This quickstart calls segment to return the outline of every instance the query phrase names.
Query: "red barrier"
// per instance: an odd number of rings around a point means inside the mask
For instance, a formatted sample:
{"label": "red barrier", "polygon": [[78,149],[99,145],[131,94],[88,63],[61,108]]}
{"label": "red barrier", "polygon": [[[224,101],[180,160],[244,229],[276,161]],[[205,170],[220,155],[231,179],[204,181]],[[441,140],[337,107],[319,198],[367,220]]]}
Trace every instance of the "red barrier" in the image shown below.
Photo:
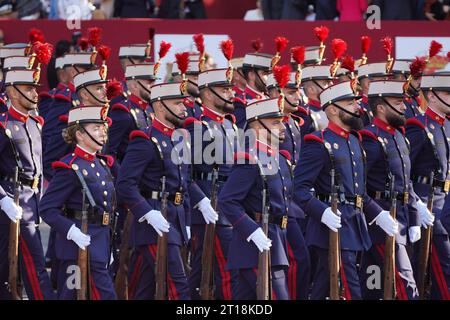
{"label": "red barrier", "polygon": [[[344,38],[348,43],[348,53],[358,59],[361,55],[360,40],[361,35],[368,35],[372,37],[372,46],[368,54],[369,62],[384,59],[385,55],[378,40],[389,34],[393,37],[398,36],[450,36],[450,22],[382,21],[380,30],[368,30],[364,22],[343,22],[321,21],[314,22],[296,21],[272,21],[248,22],[241,20],[177,20],[135,19],[123,20],[111,19],[113,20],[83,21],[81,25],[83,33],[88,27],[98,26],[103,28],[103,42],[112,48],[109,70],[111,77],[122,78],[122,72],[119,63],[114,63],[121,45],[146,42],[148,38],[148,28],[155,28],[157,34],[191,34],[200,32],[206,34],[227,34],[235,41],[235,56],[243,55],[251,50],[250,40],[260,37],[264,43],[263,52],[274,53],[274,36],[283,35],[290,39],[289,47],[297,45],[317,45],[318,41],[315,37],[312,30],[315,26],[324,25],[329,27],[331,31],[327,42],[328,46],[332,38]],[[70,40],[72,31],[67,29],[65,21],[40,20],[36,21],[16,21],[0,20],[0,27],[5,33],[5,43],[20,42],[26,42],[29,28],[34,27],[42,29],[46,36],[47,41],[54,43],[62,39]],[[288,62],[288,55],[284,54],[282,62]],[[330,62],[330,50],[326,50],[326,54]]]}

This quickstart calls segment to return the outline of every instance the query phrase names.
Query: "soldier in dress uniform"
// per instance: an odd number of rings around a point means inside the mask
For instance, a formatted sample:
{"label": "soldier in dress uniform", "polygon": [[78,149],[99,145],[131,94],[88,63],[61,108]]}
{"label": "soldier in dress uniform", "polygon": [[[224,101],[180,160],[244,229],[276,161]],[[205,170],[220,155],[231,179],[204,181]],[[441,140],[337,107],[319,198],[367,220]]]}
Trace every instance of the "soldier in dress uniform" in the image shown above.
{"label": "soldier in dress uniform", "polygon": [[[287,232],[289,265],[288,274],[288,286],[290,299],[297,300],[306,300],[308,297],[310,281],[310,261],[309,252],[304,239],[305,215],[304,211],[292,200],[292,193],[289,197],[291,201],[288,216]],[[279,71],[274,69],[274,73],[269,75],[267,88],[270,98],[280,98],[281,92],[284,100],[283,121],[285,128],[285,139],[280,145],[280,150],[285,150],[289,152],[292,169],[298,164],[302,139],[301,130],[303,123],[303,119],[293,114],[298,110],[301,99],[299,89],[299,80],[295,71],[288,73],[289,79],[284,88],[280,88],[277,78],[281,81],[280,75],[275,76]],[[289,67],[285,66],[286,71],[289,71]]]}
{"label": "soldier in dress uniform", "polygon": [[[234,154],[236,149],[238,132],[232,114],[234,110],[232,85],[233,67],[209,70],[200,73],[198,81],[203,112],[199,121],[189,117],[184,124],[190,133],[191,137],[193,168],[193,180],[200,188],[202,192],[197,198],[191,195],[192,217],[192,233],[191,246],[193,253],[191,264],[192,270],[189,279],[192,299],[198,299],[202,270],[202,255],[204,248],[205,226],[211,223],[216,224],[213,248],[214,255],[213,268],[215,290],[214,295],[216,299],[225,300],[232,300],[236,298],[237,290],[237,273],[233,270],[227,270],[226,266],[228,259],[229,246],[232,236],[232,227],[224,212],[216,212],[212,207],[210,202],[213,188],[213,177],[217,171],[216,189],[216,197],[220,195],[224,184],[227,180],[234,160]],[[207,153],[211,143],[214,145],[215,153]],[[208,154],[214,159],[204,159]]]}
{"label": "soldier in dress uniform", "polygon": [[[305,136],[298,165],[295,170],[295,199],[309,217],[306,233],[306,241],[311,251],[317,258],[317,264],[313,280],[311,299],[324,299],[329,295],[330,283],[328,259],[329,237],[329,229],[340,234],[340,263],[341,294],[346,299],[362,299],[357,267],[357,253],[370,248],[371,243],[367,227],[366,218],[371,224],[375,222],[385,230],[396,234],[397,224],[394,219],[389,219],[389,212],[384,210],[365,193],[365,156],[357,134],[353,130],[359,130],[363,127],[358,105],[355,100],[359,98],[354,81],[348,81],[331,86],[324,90],[320,96],[322,110],[325,109],[329,123],[327,128]],[[338,213],[333,213],[330,205],[332,188],[337,190],[338,202]],[[335,186],[331,185],[333,177]],[[314,187],[314,194],[310,191]],[[333,171],[337,174],[331,175]]]}
{"label": "soldier in dress uniform", "polygon": [[[145,299],[153,299],[155,294],[155,266],[157,247],[157,239],[163,232],[168,234],[167,260],[168,265],[167,284],[169,299],[189,299],[190,295],[188,282],[180,252],[180,247],[187,244],[190,237],[190,211],[188,191],[194,196],[199,190],[198,186],[190,183],[188,162],[183,161],[184,157],[190,156],[189,146],[184,135],[184,130],[174,131],[181,126],[186,118],[186,109],[182,100],[188,96],[182,90],[180,82],[155,84],[151,89],[151,102],[155,113],[155,117],[151,129],[133,131],[130,135],[130,142],[126,151],[117,180],[117,186],[120,202],[127,205],[134,217],[131,229],[130,244],[134,249],[130,260],[129,283],[129,298],[138,300]],[[160,211],[161,205],[161,191],[163,186],[168,193],[167,216],[165,219]],[[183,146],[187,148],[189,155],[185,154]],[[174,162],[171,156],[176,156]],[[161,185],[165,180],[165,186]]]}
{"label": "soldier in dress uniform", "polygon": [[[412,266],[407,251],[407,246],[419,240],[421,236],[420,227],[424,222],[421,216],[429,217],[427,210],[419,212],[422,208],[417,206],[414,192],[410,178],[411,163],[409,156],[409,144],[404,135],[405,115],[406,107],[403,102],[404,88],[405,81],[384,80],[386,81],[372,81],[368,93],[369,103],[374,116],[373,123],[360,132],[363,138],[363,146],[366,153],[367,177],[367,192],[384,210],[389,210],[392,205],[393,192],[396,192],[396,218],[400,231],[395,235],[396,247],[395,255],[396,261],[395,278],[396,298],[400,300],[418,299],[418,290],[414,279]],[[361,270],[361,285],[364,299],[379,299],[383,297],[382,290],[366,287],[366,282],[371,273],[369,267],[377,264],[383,271],[383,262],[385,255],[385,247],[386,233],[378,226],[373,224],[368,227],[373,245],[369,251],[363,254]]]}
{"label": "soldier in dress uniform", "polygon": [[[73,276],[79,250],[88,250],[88,285],[89,299],[96,300],[112,300],[116,299],[113,283],[107,268],[110,256],[110,229],[116,204],[116,197],[112,175],[110,171],[114,161],[112,157],[99,154],[107,139],[107,107],[99,105],[91,106],[85,105],[73,108],[69,112],[68,126],[63,133],[66,142],[74,147],[73,152],[65,156],[52,164],[55,173],[40,203],[39,208],[45,222],[56,232],[55,245],[56,257],[59,261],[57,289],[59,300],[71,300],[76,299],[77,293],[69,278]],[[86,210],[88,223],[87,234],[81,231],[81,220]]]}
{"label": "soldier in dress uniform", "polygon": [[[49,277],[45,268],[44,255],[39,228],[40,216],[38,209],[38,203],[41,196],[42,184],[42,157],[41,134],[43,119],[37,116],[31,116],[30,112],[36,110],[38,97],[36,87],[39,83],[40,69],[19,69],[9,70],[5,76],[6,93],[8,97],[8,111],[0,114],[0,150],[2,154],[2,159],[0,167],[0,293],[0,299],[10,299],[10,294],[5,284],[8,280],[8,250],[10,226],[11,221],[20,222],[19,251],[19,274],[22,279],[29,299],[34,300],[53,299],[54,295],[51,286]],[[17,169],[18,173],[18,180],[16,185],[14,173]],[[13,199],[18,192],[18,203]]]}
{"label": "soldier in dress uniform", "polygon": [[[219,211],[224,213],[233,226],[233,233],[230,245],[227,266],[228,270],[236,270],[239,274],[237,299],[245,300],[257,298],[256,288],[258,279],[258,255],[265,250],[270,252],[271,290],[270,294],[273,299],[285,300],[289,298],[286,274],[289,262],[288,258],[287,237],[288,212],[290,208],[290,195],[292,191],[292,181],[290,173],[290,157],[289,152],[277,149],[279,142],[283,141],[285,134],[285,129],[282,121],[283,113],[279,105],[280,99],[276,98],[255,101],[246,107],[246,116],[249,140],[244,152],[239,152],[235,158],[237,162],[234,166],[219,196],[218,203]],[[268,235],[261,229],[262,215],[268,206]]]}
{"label": "soldier in dress uniform", "polygon": [[235,109],[234,114],[236,118],[236,124],[241,129],[245,127],[246,119],[246,105],[250,103],[254,100],[259,100],[267,98],[266,91],[266,86],[267,78],[271,68],[272,55],[260,53],[249,53],[245,55],[242,67],[242,71],[247,84],[246,85],[242,98],[236,96],[234,105]]}
{"label": "soldier in dress uniform", "polygon": [[238,97],[242,98],[244,94],[246,86],[246,81],[243,72],[243,65],[244,57],[237,57],[232,59],[231,59],[230,63],[233,67],[234,68],[233,77],[233,90],[235,94],[236,97]]}
{"label": "soldier in dress uniform", "polygon": [[[428,107],[424,114],[407,120],[406,135],[410,142],[411,150],[410,156],[412,165],[411,172],[411,178],[416,194],[420,197],[419,206],[425,207],[430,195],[434,195],[432,212],[435,218],[433,226],[433,234],[430,260],[431,266],[431,299],[450,299],[449,291],[450,283],[450,245],[448,233],[441,221],[442,208],[450,187],[450,123],[446,118],[450,113],[450,75],[428,75],[421,78],[421,88],[428,103]],[[432,225],[431,218],[424,227]],[[429,182],[433,181],[432,187]]]}
{"label": "soldier in dress uniform", "polygon": [[193,117],[197,119],[201,116],[202,112],[200,94],[198,86],[198,78],[200,71],[200,54],[193,52],[189,52],[189,60],[188,67],[185,74],[181,74],[178,64],[174,63],[172,69],[172,73],[173,81],[177,82],[181,82],[185,77],[187,80],[187,92],[189,96],[184,102],[187,109],[188,117]]}

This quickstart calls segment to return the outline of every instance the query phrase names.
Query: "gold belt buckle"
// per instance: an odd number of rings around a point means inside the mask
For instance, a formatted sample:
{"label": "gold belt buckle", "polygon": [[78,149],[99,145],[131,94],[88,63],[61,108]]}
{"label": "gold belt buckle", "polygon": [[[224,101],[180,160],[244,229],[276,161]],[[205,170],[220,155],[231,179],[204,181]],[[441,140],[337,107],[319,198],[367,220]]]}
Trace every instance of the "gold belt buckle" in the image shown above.
{"label": "gold belt buckle", "polygon": [[445,192],[447,193],[450,189],[450,180],[445,180],[444,185],[444,192]]}
{"label": "gold belt buckle", "polygon": [[409,199],[409,192],[404,192],[404,196],[403,201],[404,204],[407,204]]}
{"label": "gold belt buckle", "polygon": [[285,229],[287,228],[288,220],[288,216],[284,216],[282,217],[281,226],[280,225],[281,229]]}
{"label": "gold belt buckle", "polygon": [[37,189],[39,185],[39,176],[36,176],[33,178],[32,189]]}
{"label": "gold belt buckle", "polygon": [[180,192],[176,192],[175,194],[174,203],[176,205],[180,205],[182,202],[182,194]]}
{"label": "gold belt buckle", "polygon": [[362,197],[361,195],[357,195],[355,201],[355,206],[360,209],[362,209]]}
{"label": "gold belt buckle", "polygon": [[103,214],[102,225],[106,226],[109,225],[110,220],[110,216],[109,213],[105,212]]}

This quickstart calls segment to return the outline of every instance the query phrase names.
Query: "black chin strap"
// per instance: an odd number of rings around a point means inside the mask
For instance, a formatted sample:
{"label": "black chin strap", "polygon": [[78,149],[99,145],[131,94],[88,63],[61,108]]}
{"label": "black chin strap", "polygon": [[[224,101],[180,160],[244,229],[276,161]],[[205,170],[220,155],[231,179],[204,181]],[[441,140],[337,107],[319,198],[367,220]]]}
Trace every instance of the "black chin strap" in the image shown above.
{"label": "black chin strap", "polygon": [[284,100],[285,101],[291,106],[292,106],[292,107],[297,109],[298,108],[300,104],[297,104],[295,105],[289,100],[285,97]]}
{"label": "black chin strap", "polygon": [[272,137],[276,139],[280,142],[280,138],[274,135],[270,129],[268,128],[267,127],[262,121],[259,120],[261,119],[257,119],[257,120],[269,133]]}
{"label": "black chin strap", "polygon": [[391,109],[392,110],[397,113],[397,114],[401,116],[405,116],[405,114],[401,112],[396,109],[383,97],[381,99],[383,100],[385,104],[389,106]]}
{"label": "black chin strap", "polygon": [[411,83],[410,83],[409,87],[413,90],[413,94],[415,97],[419,96],[420,93],[418,88],[417,90]]}
{"label": "black chin strap", "polygon": [[99,146],[103,148],[104,144],[103,144],[99,142],[93,137],[92,136],[86,129],[82,124],[81,127],[82,127],[84,132],[88,135],[91,140],[93,141]]}
{"label": "black chin strap", "polygon": [[255,73],[257,77],[265,89],[262,92],[267,95],[266,86],[266,82],[264,82],[257,71],[256,69],[255,72]]}
{"label": "black chin strap", "polygon": [[165,103],[163,100],[160,100],[160,101],[166,110],[173,116],[179,120],[181,120],[181,121],[185,119],[186,118],[182,118],[178,116],[171,110],[170,109]]}
{"label": "black chin strap", "polygon": [[138,80],[135,81],[140,85],[140,87],[146,91],[150,96],[151,92],[151,91],[146,88],[139,80]]}
{"label": "black chin strap", "polygon": [[358,112],[358,114],[350,112],[351,111],[346,110],[342,107],[335,103],[333,103],[336,107],[345,113],[352,116],[357,118],[361,118],[361,116]]}
{"label": "black chin strap", "polygon": [[103,104],[103,105],[107,103],[107,101],[103,101],[99,99],[94,95],[91,92],[87,87],[84,87],[87,92],[88,92],[91,97],[95,99],[95,100],[101,104]]}
{"label": "black chin strap", "polygon": [[227,104],[233,104],[233,101],[227,100],[218,94],[213,88],[209,87],[209,90],[217,97],[222,101],[226,103]]}
{"label": "black chin strap", "polygon": [[449,104],[442,100],[442,99],[434,90],[430,90],[438,99],[441,103],[450,108],[450,104]]}
{"label": "black chin strap", "polygon": [[312,80],[312,82],[318,86],[323,92],[324,90],[324,89],[316,80]]}
{"label": "black chin strap", "polygon": [[34,101],[30,99],[24,94],[23,93],[16,85],[13,85],[13,86],[16,90],[16,91],[20,92],[18,93],[29,102],[33,104],[37,104],[38,102],[39,101]]}

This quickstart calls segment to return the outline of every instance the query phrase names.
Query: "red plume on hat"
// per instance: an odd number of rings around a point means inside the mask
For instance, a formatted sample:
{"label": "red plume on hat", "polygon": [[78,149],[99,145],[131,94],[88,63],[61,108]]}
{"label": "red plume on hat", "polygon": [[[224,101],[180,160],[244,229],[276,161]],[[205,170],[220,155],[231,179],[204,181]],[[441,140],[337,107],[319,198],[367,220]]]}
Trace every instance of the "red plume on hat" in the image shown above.
{"label": "red plume on hat", "polygon": [[346,69],[350,71],[350,78],[353,79],[354,79],[355,63],[355,61],[353,57],[349,55],[345,56],[341,64],[341,68],[342,68]]}
{"label": "red plume on hat", "polygon": [[255,52],[255,53],[259,53],[260,51],[263,47],[263,43],[260,38],[256,38],[258,39],[252,40],[251,45]]}
{"label": "red plume on hat", "polygon": [[85,37],[80,37],[78,41],[78,45],[82,51],[87,51],[87,50],[89,46],[89,40]]}
{"label": "red plume on hat", "polygon": [[296,62],[297,66],[296,75],[295,74],[296,84],[299,86],[301,83],[302,66],[304,62],[305,58],[305,47],[303,46],[297,46],[292,48],[291,49],[292,59]]}
{"label": "red plume on hat", "polygon": [[386,72],[386,73],[390,73],[392,69],[393,63],[392,53],[393,47],[393,42],[392,38],[387,36],[388,37],[384,37],[381,41],[383,48],[387,55]]}
{"label": "red plume on hat", "polygon": [[171,43],[163,41],[161,41],[160,46],[158,53],[158,59],[154,66],[154,76],[156,76],[158,72],[161,62],[162,59],[166,56],[172,45]]}
{"label": "red plume on hat", "polygon": [[33,76],[35,83],[39,82],[41,66],[42,64],[47,65],[49,62],[52,56],[53,52],[53,47],[51,44],[47,43],[42,43],[38,41],[36,42],[35,42],[32,48],[33,54],[33,55],[36,59],[38,62],[38,64],[36,68],[36,71]]}
{"label": "red plume on hat", "polygon": [[186,73],[188,68],[189,62],[189,52],[184,52],[180,53],[176,53],[175,56],[176,62],[180,71],[182,78],[181,91],[184,93],[188,92],[187,91],[187,84]]}
{"label": "red plume on hat", "polygon": [[227,75],[227,79],[231,82],[233,75],[233,68],[230,61],[231,61],[233,55],[234,49],[234,45],[233,40],[229,39],[220,42],[220,46],[221,50],[228,62],[228,69],[226,73]]}
{"label": "red plume on hat", "polygon": [[282,113],[284,109],[284,94],[282,90],[286,86],[289,81],[290,75],[289,76],[290,71],[290,67],[289,65],[285,65],[279,66],[275,65],[273,68],[273,75],[278,85],[280,96],[278,100],[278,105]]}
{"label": "red plume on hat", "polygon": [[319,51],[319,66],[322,62],[323,58],[326,46],[325,47],[324,41],[328,38],[329,32],[329,31],[328,27],[324,26],[319,26],[321,27],[315,27],[314,29],[314,33],[320,42]]}
{"label": "red plume on hat", "polygon": [[102,34],[102,29],[98,27],[88,28],[88,41],[94,48],[100,43]]}
{"label": "red plume on hat", "polygon": [[410,74],[407,79],[403,87],[404,92],[407,93],[410,85],[411,81],[415,78],[421,77],[427,64],[426,58],[422,57],[415,57],[415,58],[410,64]]}
{"label": "red plume on hat", "polygon": [[280,36],[279,36],[274,39],[276,49],[276,53],[274,57],[272,58],[271,65],[272,68],[278,63],[281,58],[281,54],[286,48],[289,41],[287,38]]}
{"label": "red plume on hat", "polygon": [[361,50],[362,52],[361,65],[363,65],[367,63],[367,54],[370,48],[372,40],[371,39],[369,36],[362,36],[361,39]]}
{"label": "red plume on hat", "polygon": [[108,46],[104,45],[100,45],[97,50],[98,54],[101,58],[102,60],[102,64],[100,68],[100,75],[103,80],[105,80],[107,76],[107,69],[106,60],[108,60],[110,56],[111,49]]}
{"label": "red plume on hat", "polygon": [[432,40],[430,44],[428,57],[427,57],[426,61],[427,63],[442,50],[443,47],[442,44],[434,40]]}
{"label": "red plume on hat", "polygon": [[28,34],[29,42],[30,44],[34,44],[35,42],[39,42],[44,43],[45,41],[44,33],[39,29],[35,28],[31,28],[33,29],[30,29]]}
{"label": "red plume on hat", "polygon": [[122,88],[121,83],[114,78],[108,82],[106,86],[107,98],[109,100],[111,100],[116,97],[122,94],[123,92]]}
{"label": "red plume on hat", "polygon": [[332,77],[334,77],[340,65],[339,59],[340,59],[347,49],[347,44],[344,40],[340,39],[333,39],[331,44],[332,46],[332,51],[334,56],[334,60],[331,66],[330,67],[330,73]]}
{"label": "red plume on hat", "polygon": [[194,42],[199,53],[200,53],[199,68],[200,72],[204,70],[204,66],[206,58],[205,57],[205,50],[204,37],[202,33],[198,33],[200,34],[195,34],[193,37]]}

